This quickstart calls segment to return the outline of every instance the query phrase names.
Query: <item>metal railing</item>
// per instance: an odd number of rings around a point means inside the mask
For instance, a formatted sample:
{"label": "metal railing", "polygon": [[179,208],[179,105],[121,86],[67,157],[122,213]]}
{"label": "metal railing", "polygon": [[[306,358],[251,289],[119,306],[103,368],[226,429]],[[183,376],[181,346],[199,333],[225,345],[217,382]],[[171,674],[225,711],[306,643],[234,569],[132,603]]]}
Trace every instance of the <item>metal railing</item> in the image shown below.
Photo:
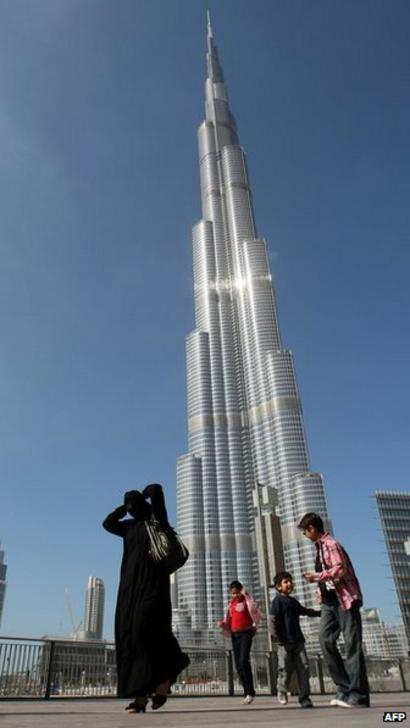
{"label": "metal railing", "polygon": [[[115,645],[109,642],[93,642],[46,639],[40,640],[6,637],[0,637],[0,699],[8,699],[68,697],[116,697],[116,678]],[[189,654],[192,663],[179,677],[173,688],[173,694],[180,696],[207,695],[234,695],[242,692],[234,667],[232,650],[184,646],[184,651]],[[373,692],[396,692],[410,690],[410,660],[406,658],[394,659],[381,659],[368,657],[366,661],[370,686]],[[276,678],[275,655],[267,652],[253,650],[251,657],[256,693],[269,695],[276,693]],[[334,685],[320,656],[310,658],[310,681],[312,694],[334,693]]]}

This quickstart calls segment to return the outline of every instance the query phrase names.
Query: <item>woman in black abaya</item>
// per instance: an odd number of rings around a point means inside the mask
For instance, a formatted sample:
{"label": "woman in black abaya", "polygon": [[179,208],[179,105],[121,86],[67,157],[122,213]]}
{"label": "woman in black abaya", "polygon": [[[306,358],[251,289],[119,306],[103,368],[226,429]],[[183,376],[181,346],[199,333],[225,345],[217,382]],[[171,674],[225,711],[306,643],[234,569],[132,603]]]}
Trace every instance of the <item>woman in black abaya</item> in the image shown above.
{"label": "woman in black abaya", "polygon": [[[102,525],[108,531],[123,538],[124,547],[115,617],[115,632],[118,685],[117,691],[118,697],[133,697],[133,702],[125,709],[131,712],[145,712],[147,696],[152,695],[152,708],[156,709],[165,703],[169,688],[183,669],[189,664],[189,657],[182,652],[171,628],[171,608],[169,575],[148,556],[148,537],[144,522],[152,516],[162,524],[168,524],[167,514],[162,487],[157,484],[147,485],[143,492],[131,491],[125,493],[124,504],[107,516]],[[123,521],[128,512],[133,517]]]}

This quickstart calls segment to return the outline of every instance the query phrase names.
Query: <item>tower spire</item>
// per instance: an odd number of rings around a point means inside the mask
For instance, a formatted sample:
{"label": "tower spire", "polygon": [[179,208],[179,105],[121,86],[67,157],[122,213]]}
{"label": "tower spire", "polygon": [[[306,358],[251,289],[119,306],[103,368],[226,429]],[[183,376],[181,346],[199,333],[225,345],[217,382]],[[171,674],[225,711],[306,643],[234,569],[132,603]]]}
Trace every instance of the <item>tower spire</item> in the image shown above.
{"label": "tower spire", "polygon": [[209,10],[207,12],[207,43],[208,77],[214,82],[224,82],[223,72],[219,61],[217,48],[214,41],[214,37]]}
{"label": "tower spire", "polygon": [[207,11],[207,25],[208,39],[213,38],[213,33],[211,21],[210,11],[208,9]]}

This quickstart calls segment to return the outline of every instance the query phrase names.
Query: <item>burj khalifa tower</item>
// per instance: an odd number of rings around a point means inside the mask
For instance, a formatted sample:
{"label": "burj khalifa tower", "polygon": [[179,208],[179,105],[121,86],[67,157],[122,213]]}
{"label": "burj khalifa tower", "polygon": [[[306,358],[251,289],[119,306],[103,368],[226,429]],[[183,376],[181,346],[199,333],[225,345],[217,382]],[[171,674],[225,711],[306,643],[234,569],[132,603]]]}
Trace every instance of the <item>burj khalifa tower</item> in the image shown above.
{"label": "burj khalifa tower", "polygon": [[202,217],[193,228],[193,252],[195,328],[187,337],[188,453],[179,458],[177,464],[177,511],[178,531],[190,550],[190,559],[178,575],[178,606],[189,612],[193,630],[211,629],[223,615],[230,581],[237,578],[251,591],[260,595],[260,580],[256,545],[253,491],[258,483],[277,488],[286,569],[294,575],[297,596],[308,605],[314,601],[314,589],[304,583],[302,573],[312,568],[312,547],[297,530],[297,522],[307,511],[316,511],[328,522],[323,482],[320,474],[310,472],[301,404],[295,374],[292,354],[282,343],[266,241],[257,234],[245,153],[240,145],[236,123],[230,109],[224,77],[208,15],[207,54],[208,75],[205,86],[205,118],[198,130]]}

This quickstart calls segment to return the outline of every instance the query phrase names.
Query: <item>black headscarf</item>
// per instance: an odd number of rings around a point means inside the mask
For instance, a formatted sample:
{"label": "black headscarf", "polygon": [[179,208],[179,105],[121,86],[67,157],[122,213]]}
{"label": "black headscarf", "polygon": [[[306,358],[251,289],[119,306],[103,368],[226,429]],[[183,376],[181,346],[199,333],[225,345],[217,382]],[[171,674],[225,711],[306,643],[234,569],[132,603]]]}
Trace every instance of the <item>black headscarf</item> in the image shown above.
{"label": "black headscarf", "polygon": [[131,515],[135,520],[146,520],[150,518],[151,514],[151,507],[140,491],[133,490],[131,491],[127,491],[124,495],[124,504]]}

